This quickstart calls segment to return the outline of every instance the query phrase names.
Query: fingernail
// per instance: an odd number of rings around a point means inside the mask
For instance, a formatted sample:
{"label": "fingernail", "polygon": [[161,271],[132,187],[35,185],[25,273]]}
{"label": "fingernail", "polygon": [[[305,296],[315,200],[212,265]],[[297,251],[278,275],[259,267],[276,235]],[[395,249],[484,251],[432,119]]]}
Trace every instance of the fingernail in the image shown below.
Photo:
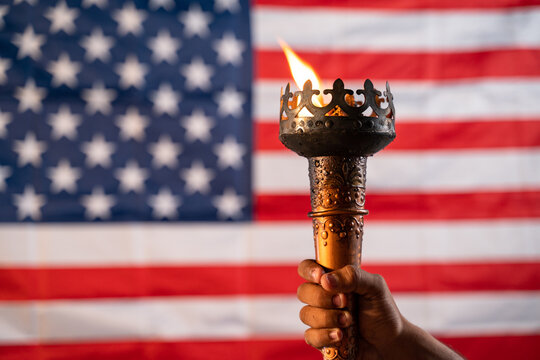
{"label": "fingernail", "polygon": [[342,313],[341,315],[340,313],[338,320],[340,325],[345,327],[349,325],[349,317],[347,313]]}
{"label": "fingernail", "polygon": [[327,279],[328,283],[329,283],[330,287],[335,288],[339,285],[339,281],[337,277],[333,274],[328,274],[326,275]]}
{"label": "fingernail", "polygon": [[332,299],[333,304],[337,307],[341,307],[343,306],[341,297],[338,293],[337,295],[334,295]]}
{"label": "fingernail", "polygon": [[336,330],[332,330],[334,331],[331,331],[329,335],[330,339],[334,340],[335,341],[340,340],[340,331]]}

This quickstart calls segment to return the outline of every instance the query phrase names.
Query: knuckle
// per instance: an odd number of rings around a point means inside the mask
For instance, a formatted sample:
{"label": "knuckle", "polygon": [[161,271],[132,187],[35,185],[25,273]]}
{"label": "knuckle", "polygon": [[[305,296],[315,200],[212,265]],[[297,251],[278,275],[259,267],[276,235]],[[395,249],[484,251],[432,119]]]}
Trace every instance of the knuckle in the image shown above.
{"label": "knuckle", "polygon": [[383,276],[379,274],[373,274],[374,276],[374,284],[377,289],[381,291],[384,290],[387,285],[386,286],[386,282]]}
{"label": "knuckle", "polygon": [[311,343],[310,334],[309,330],[311,329],[307,329],[306,331],[305,329],[304,336],[305,341],[308,345],[312,346]]}
{"label": "knuckle", "polygon": [[311,261],[309,260],[303,260],[298,266],[297,270],[299,275],[304,278],[304,275],[306,271],[309,267],[311,263]]}
{"label": "knuckle", "polygon": [[310,310],[310,306],[308,305],[303,307],[302,308],[299,315],[302,322],[306,323],[307,320],[309,315]]}
{"label": "knuckle", "polygon": [[302,284],[298,286],[297,291],[297,297],[300,301],[301,300],[302,292],[302,288],[303,284]]}
{"label": "knuckle", "polygon": [[297,274],[302,278],[305,280],[306,280],[305,276],[306,272],[306,266],[305,262],[307,262],[304,260],[298,265],[297,270]]}
{"label": "knuckle", "polygon": [[344,279],[347,286],[347,287],[351,287],[354,289],[355,286],[358,280],[358,277],[356,269],[353,265],[348,265],[343,268]]}
{"label": "knuckle", "polygon": [[311,328],[305,331],[305,337],[306,343],[307,343],[311,346],[316,348],[320,348],[330,343],[326,340],[328,336],[326,334],[326,329],[315,329]]}
{"label": "knuckle", "polygon": [[310,328],[305,331],[304,336],[305,342],[309,345],[313,347],[318,347],[318,345],[316,342],[317,339],[316,339],[315,335],[314,330]]}
{"label": "knuckle", "polygon": [[297,297],[300,301],[305,302],[308,292],[309,292],[308,285],[307,283],[304,283],[297,287]]}

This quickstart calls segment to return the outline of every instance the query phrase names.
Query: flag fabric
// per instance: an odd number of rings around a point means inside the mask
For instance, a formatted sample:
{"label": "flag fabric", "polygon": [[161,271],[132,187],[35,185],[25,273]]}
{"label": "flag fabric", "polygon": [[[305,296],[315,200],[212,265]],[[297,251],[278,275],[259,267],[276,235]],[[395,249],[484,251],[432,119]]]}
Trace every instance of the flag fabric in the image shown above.
{"label": "flag fabric", "polygon": [[322,355],[304,343],[295,288],[301,283],[295,267],[304,258],[313,258],[306,160],[285,149],[278,141],[279,90],[292,78],[276,38],[282,38],[320,74],[327,88],[339,76],[351,90],[360,88],[367,77],[380,89],[388,79],[394,94],[397,138],[388,148],[368,159],[363,268],[384,275],[403,315],[471,359],[540,358],[540,14],[538,0],[388,0],[382,1],[230,0],[198,1],[14,0],[0,3],[0,359],[318,359]]}

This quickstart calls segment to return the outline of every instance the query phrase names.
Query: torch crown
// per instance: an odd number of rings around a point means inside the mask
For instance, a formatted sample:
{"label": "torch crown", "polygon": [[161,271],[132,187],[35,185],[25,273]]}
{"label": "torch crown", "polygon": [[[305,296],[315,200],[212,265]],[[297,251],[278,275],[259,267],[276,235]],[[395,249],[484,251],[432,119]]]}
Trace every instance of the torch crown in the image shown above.
{"label": "torch crown", "polygon": [[359,156],[371,155],[388,145],[395,137],[395,113],[392,94],[387,81],[384,93],[375,89],[372,82],[368,79],[364,81],[364,88],[355,91],[345,88],[342,79],[336,79],[333,84],[333,88],[323,90],[323,94],[331,94],[331,101],[325,104],[317,105],[313,103],[313,97],[320,94],[319,90],[313,90],[311,81],[306,81],[302,91],[291,92],[289,83],[286,87],[281,97],[280,114],[280,140],[285,146],[303,156],[309,157],[330,155]]}

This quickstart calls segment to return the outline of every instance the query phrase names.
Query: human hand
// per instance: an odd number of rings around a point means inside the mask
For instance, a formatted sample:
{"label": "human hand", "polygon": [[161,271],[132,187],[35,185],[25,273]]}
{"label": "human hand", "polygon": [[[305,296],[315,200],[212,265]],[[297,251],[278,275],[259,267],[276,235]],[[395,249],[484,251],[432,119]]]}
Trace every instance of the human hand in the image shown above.
{"label": "human hand", "polygon": [[377,348],[381,348],[392,341],[401,333],[403,326],[403,319],[384,280],[380,275],[372,274],[349,265],[335,271],[325,274],[322,267],[312,260],[305,260],[298,266],[298,274],[308,282],[299,286],[297,295],[300,301],[307,304],[300,312],[300,319],[311,328],[305,332],[305,338],[307,343],[317,348],[331,346],[339,342],[343,336],[343,329],[352,325],[353,321],[351,314],[346,308],[348,306],[346,293],[359,293],[359,305],[361,309],[356,320],[361,340],[360,345],[365,356],[371,354],[370,358],[377,359]]}
{"label": "human hand", "polygon": [[[399,311],[383,277],[349,265],[337,270],[325,274],[324,269],[313,260],[304,260],[298,267],[298,274],[307,281],[299,286],[297,294],[299,300],[306,304],[300,311],[300,320],[310,327],[305,333],[306,342],[316,348],[336,346],[343,337],[343,330],[355,322],[359,333],[357,355],[357,359],[367,360],[386,359],[463,359],[459,355],[441,343],[428,333],[405,319]],[[348,310],[349,306],[358,306],[358,313],[354,319]],[[347,304],[353,297],[346,294],[356,293],[356,304]]]}

